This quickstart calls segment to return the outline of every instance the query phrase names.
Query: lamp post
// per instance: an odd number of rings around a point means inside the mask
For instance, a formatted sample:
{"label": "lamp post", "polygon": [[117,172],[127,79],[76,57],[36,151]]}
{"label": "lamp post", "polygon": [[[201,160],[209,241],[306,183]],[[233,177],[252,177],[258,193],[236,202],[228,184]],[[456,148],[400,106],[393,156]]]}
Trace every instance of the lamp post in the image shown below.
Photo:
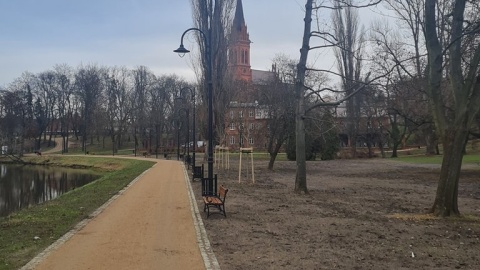
{"label": "lamp post", "polygon": [[[181,110],[182,111],[185,111],[186,115],[186,131],[187,137],[186,135],[187,147],[186,145],[187,151],[187,159],[189,156],[189,121],[189,109],[187,108],[180,108],[178,111],[179,114]],[[184,161],[186,160],[185,153],[185,145],[183,151],[184,157]],[[178,97],[175,99],[182,99],[184,98]],[[179,130],[180,132],[180,129]]]}
{"label": "lamp post", "polygon": [[211,181],[208,181],[207,194],[215,194],[215,191],[213,183],[213,95],[212,74],[211,51],[211,45],[206,35],[203,31],[198,28],[189,28],[182,33],[180,47],[173,51],[182,55],[191,52],[184,47],[183,42],[184,37],[188,32],[193,31],[197,31],[203,39],[206,51],[205,58],[207,66],[206,78],[207,82],[207,95],[208,117],[207,122],[208,134],[207,157],[208,179]]}
{"label": "lamp post", "polygon": [[[192,104],[193,104],[192,127],[192,138],[193,142],[192,151],[192,170],[195,170],[196,148],[196,122],[195,124],[196,118],[196,99],[195,88],[193,88],[185,87],[180,90],[180,95],[183,100],[183,96],[182,94],[184,90],[188,90],[190,92]],[[187,157],[189,157],[189,149],[190,143],[188,139]]]}
{"label": "lamp post", "polygon": [[158,128],[159,130],[159,124],[156,124],[155,127],[155,131],[156,143],[155,158],[158,159],[158,155],[159,141]]}
{"label": "lamp post", "polygon": [[176,122],[177,130],[177,161],[180,160],[180,124],[179,117],[178,117]]}

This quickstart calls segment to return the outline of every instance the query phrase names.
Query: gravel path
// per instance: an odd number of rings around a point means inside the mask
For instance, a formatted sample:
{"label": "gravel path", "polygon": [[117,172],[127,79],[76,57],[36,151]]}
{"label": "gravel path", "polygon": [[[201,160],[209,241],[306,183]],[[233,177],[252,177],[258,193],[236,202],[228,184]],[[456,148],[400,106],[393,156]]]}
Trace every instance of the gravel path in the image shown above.
{"label": "gravel path", "polygon": [[23,269],[53,270],[58,269],[204,269],[215,269],[216,260],[213,254],[205,251],[209,249],[208,239],[201,233],[203,226],[197,210],[191,212],[198,207],[192,205],[190,184],[186,179],[185,168],[177,161],[156,160],[157,164],[141,176],[115,199],[111,200],[102,210],[85,225],[76,231],[70,233],[71,237],[59,241],[47,250],[46,254],[35,259]]}

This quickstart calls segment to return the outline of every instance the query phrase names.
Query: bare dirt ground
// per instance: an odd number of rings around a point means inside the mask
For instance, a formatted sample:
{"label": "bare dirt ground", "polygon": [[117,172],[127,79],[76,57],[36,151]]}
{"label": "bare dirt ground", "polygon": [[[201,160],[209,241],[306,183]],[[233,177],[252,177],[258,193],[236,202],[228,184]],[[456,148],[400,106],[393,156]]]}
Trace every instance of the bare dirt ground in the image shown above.
{"label": "bare dirt ground", "polygon": [[[405,164],[386,160],[375,159],[371,160],[344,160],[308,162],[308,184],[310,195],[294,194],[295,162],[277,162],[273,173],[266,170],[266,161],[255,164],[255,185],[243,177],[242,183],[238,183],[238,160],[231,160],[231,170],[218,169],[219,183],[229,187],[226,203],[227,219],[219,215],[203,218],[210,241],[222,269],[480,269],[480,167],[476,164],[465,170],[461,178],[459,193],[459,206],[464,218],[448,219],[436,219],[425,214],[434,201],[439,170],[439,166]],[[200,198],[200,182],[196,181],[193,185],[200,209],[202,205]]]}

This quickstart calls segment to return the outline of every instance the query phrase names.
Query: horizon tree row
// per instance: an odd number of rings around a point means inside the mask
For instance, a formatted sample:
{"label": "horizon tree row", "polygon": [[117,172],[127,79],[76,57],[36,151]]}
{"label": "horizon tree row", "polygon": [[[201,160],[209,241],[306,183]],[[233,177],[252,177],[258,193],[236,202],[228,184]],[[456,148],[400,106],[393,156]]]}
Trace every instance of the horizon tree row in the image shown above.
{"label": "horizon tree row", "polygon": [[157,151],[159,147],[173,147],[172,137],[175,132],[174,120],[178,118],[174,101],[180,94],[180,90],[186,87],[193,88],[189,83],[176,75],[155,75],[143,65],[131,70],[124,67],[102,67],[95,65],[80,66],[74,68],[65,65],[56,65],[53,69],[35,74],[26,72],[0,91],[0,144],[9,146],[11,151],[21,155],[26,151],[41,151],[42,139],[49,147],[55,134],[62,137],[62,153],[68,152],[69,138],[73,135],[81,144],[82,151],[87,153],[89,144],[101,142],[104,147],[107,137],[111,140],[114,153],[128,141],[133,141],[135,149],[139,148],[152,152]]}

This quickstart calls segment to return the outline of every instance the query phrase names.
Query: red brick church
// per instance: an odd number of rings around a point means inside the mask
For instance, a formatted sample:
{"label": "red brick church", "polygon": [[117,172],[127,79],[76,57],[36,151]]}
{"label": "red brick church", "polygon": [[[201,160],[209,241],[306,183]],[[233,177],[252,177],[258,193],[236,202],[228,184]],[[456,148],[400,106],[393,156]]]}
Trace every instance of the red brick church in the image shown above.
{"label": "red brick church", "polygon": [[268,114],[266,107],[258,103],[255,92],[259,87],[264,86],[275,79],[275,72],[252,69],[250,63],[250,45],[251,43],[244,17],[242,1],[237,0],[236,8],[231,31],[230,44],[228,52],[229,58],[228,65],[229,71],[235,84],[236,93],[230,103],[225,116],[225,137],[222,144],[227,147],[233,150],[237,150],[241,147],[252,147],[255,149],[266,149],[267,124]]}

